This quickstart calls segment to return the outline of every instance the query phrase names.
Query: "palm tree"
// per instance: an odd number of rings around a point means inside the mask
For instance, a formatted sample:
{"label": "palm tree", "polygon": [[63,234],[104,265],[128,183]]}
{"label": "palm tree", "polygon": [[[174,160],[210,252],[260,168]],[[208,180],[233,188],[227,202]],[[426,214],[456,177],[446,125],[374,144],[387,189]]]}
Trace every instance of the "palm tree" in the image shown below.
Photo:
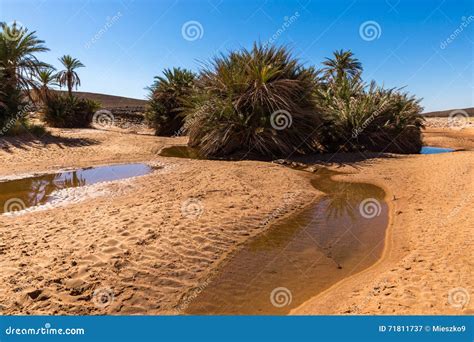
{"label": "palm tree", "polygon": [[350,50],[345,51],[341,49],[341,50],[334,52],[334,58],[327,58],[322,64],[326,66],[323,69],[325,76],[333,80],[341,80],[345,76],[352,78],[359,76],[363,69],[362,65],[359,61]]}
{"label": "palm tree", "polygon": [[226,157],[238,154],[247,156],[251,153],[260,156],[281,158],[296,153],[315,152],[315,136],[320,120],[313,101],[313,94],[317,85],[317,74],[314,68],[306,68],[284,47],[268,46],[255,43],[251,50],[243,49],[213,58],[201,73],[186,110],[185,128],[189,136],[189,146],[198,148],[200,153],[206,157]]}
{"label": "palm tree", "polygon": [[35,55],[36,53],[50,51],[43,45],[44,41],[37,38],[34,31],[29,33],[27,28],[19,27],[15,22],[10,26],[5,23],[0,23],[2,31],[0,35],[0,69],[4,70],[3,76],[14,84],[11,85],[17,86],[25,90],[35,85],[31,77],[41,68],[50,66],[38,60]]}
{"label": "palm tree", "polygon": [[78,75],[75,70],[76,69],[81,67],[85,67],[78,59],[74,58],[69,55],[64,55],[59,59],[65,68],[65,70],[60,71],[57,75],[57,79],[60,86],[66,85],[68,89],[68,93],[71,98],[72,96],[72,91],[73,87],[77,87],[80,86],[80,79]]}
{"label": "palm tree", "polygon": [[16,116],[24,102],[25,93],[30,97],[30,90],[35,88],[35,83],[33,77],[41,68],[49,66],[46,63],[39,61],[34,54],[50,50],[44,46],[44,41],[38,39],[35,35],[36,31],[30,32],[25,28],[18,26],[15,21],[11,26],[2,22],[0,25],[1,30],[0,35],[0,70],[2,71],[0,77],[0,100],[4,105],[4,110],[0,116],[0,124],[12,117]]}
{"label": "palm tree", "polygon": [[194,73],[186,69],[176,68],[171,69],[165,69],[162,76],[156,76],[153,84],[146,89],[150,90],[148,107],[146,115],[148,120],[155,129],[156,135],[166,136],[170,136],[181,133],[184,120],[183,110],[185,97],[189,95],[193,89],[196,76]]}
{"label": "palm tree", "polygon": [[35,74],[37,92],[40,99],[43,100],[48,96],[49,92],[49,88],[52,86],[58,86],[57,80],[57,76],[53,67],[44,68],[40,69],[36,75]]}

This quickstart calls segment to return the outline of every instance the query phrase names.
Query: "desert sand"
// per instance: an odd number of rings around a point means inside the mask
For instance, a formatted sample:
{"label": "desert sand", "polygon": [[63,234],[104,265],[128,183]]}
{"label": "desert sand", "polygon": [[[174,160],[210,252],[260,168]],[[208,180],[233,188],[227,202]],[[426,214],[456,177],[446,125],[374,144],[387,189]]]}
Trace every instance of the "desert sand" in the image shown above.
{"label": "desert sand", "polygon": [[[473,291],[474,268],[473,261],[474,226],[472,220],[472,210],[474,203],[474,130],[433,129],[425,132],[425,144],[443,147],[453,147],[467,150],[454,153],[412,156],[399,156],[387,159],[375,159],[367,162],[345,165],[338,169],[349,174],[338,178],[344,180],[368,181],[384,188],[391,206],[391,221],[387,231],[384,253],[377,263],[364,271],[347,278],[293,310],[292,314],[443,314],[474,314]],[[450,292],[454,297],[449,299]]]}
{"label": "desert sand", "polygon": [[[176,314],[189,294],[207,282],[242,244],[266,230],[278,219],[295,212],[315,201],[322,194],[310,186],[309,178],[301,173],[277,164],[253,161],[230,162],[166,158],[156,155],[164,146],[186,143],[186,138],[166,138],[100,130],[52,130],[53,137],[45,139],[46,143],[20,138],[8,138],[0,150],[0,178],[14,175],[53,171],[64,168],[131,162],[156,162],[162,167],[151,174],[128,181],[118,181],[107,184],[108,194],[65,206],[14,217],[0,216],[0,312],[4,314]],[[464,149],[455,153],[432,155],[388,156],[352,162],[352,156],[338,156],[329,162],[315,163],[346,173],[337,179],[374,183],[385,190],[391,213],[383,255],[375,265],[336,284],[294,310],[294,314],[455,314],[473,313],[473,299],[461,308],[455,308],[447,301],[449,291],[460,287],[473,294],[472,231],[474,133],[472,129],[456,130],[439,128],[426,131],[426,144]],[[282,207],[288,195],[298,193],[297,199]],[[105,306],[97,299],[105,298]]]}

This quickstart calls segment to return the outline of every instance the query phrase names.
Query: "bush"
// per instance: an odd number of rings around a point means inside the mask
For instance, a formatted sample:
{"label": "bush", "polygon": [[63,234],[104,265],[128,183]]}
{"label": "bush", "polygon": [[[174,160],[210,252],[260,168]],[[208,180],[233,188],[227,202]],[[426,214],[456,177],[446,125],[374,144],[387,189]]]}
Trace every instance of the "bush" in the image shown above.
{"label": "bush", "polygon": [[49,126],[63,128],[85,128],[90,127],[94,114],[101,106],[96,102],[88,99],[83,99],[73,96],[69,96],[57,94],[50,94],[45,100],[41,111],[43,116],[43,119]]}
{"label": "bush", "polygon": [[17,123],[26,123],[26,118],[25,118],[27,102],[22,92],[17,88],[12,87],[8,87],[0,85],[0,133],[5,134]]}
{"label": "bush", "polygon": [[225,56],[216,57],[202,73],[197,81],[197,88],[187,102],[185,128],[189,135],[189,145],[198,148],[203,156],[224,157],[236,153],[254,152],[259,155],[267,157],[285,157],[293,153],[303,153],[317,150],[317,145],[314,139],[314,132],[320,120],[314,109],[313,95],[318,81],[314,69],[304,67],[283,47],[265,47],[261,45],[256,45],[250,50],[243,49]]}
{"label": "bush", "polygon": [[351,78],[345,77],[333,82],[329,82],[323,90],[319,90],[318,94],[319,106],[324,118],[323,129],[319,131],[319,139],[326,152],[372,151],[377,152],[410,153],[418,153],[422,146],[422,139],[421,130],[424,120],[420,115],[423,108],[419,105],[419,101],[398,89],[385,89],[378,86],[373,82],[368,86],[361,81],[360,77]]}
{"label": "bush", "polygon": [[163,73],[164,77],[155,77],[155,83],[149,88],[150,92],[148,105],[146,113],[146,118],[149,123],[155,130],[155,135],[165,136],[180,135],[184,121],[183,112],[183,101],[185,97],[189,95],[192,90],[195,79],[194,73],[185,69],[176,68],[172,69],[165,69]]}
{"label": "bush", "polygon": [[24,122],[16,121],[5,134],[7,136],[15,136],[25,134],[27,133],[37,138],[40,138],[49,134],[45,127],[41,125],[31,124],[27,121]]}

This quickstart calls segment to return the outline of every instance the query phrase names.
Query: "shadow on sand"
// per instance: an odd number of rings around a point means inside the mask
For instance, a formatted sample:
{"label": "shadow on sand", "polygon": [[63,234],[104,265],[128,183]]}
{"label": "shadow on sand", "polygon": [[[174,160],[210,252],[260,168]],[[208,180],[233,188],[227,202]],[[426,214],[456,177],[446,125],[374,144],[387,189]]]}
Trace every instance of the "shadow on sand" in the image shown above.
{"label": "shadow on sand", "polygon": [[354,152],[352,153],[338,153],[316,154],[301,156],[294,156],[286,160],[287,162],[300,164],[301,166],[305,165],[306,167],[319,166],[341,168],[339,167],[349,166],[359,170],[362,165],[369,165],[373,163],[378,159],[382,159],[399,157],[401,155],[395,155],[390,153],[370,152]]}
{"label": "shadow on sand", "polygon": [[39,137],[28,133],[26,133],[21,135],[12,137],[0,137],[0,149],[8,153],[13,153],[14,148],[20,149],[33,148],[43,148],[49,145],[55,145],[60,148],[77,147],[89,146],[98,144],[100,142],[93,139],[55,136],[48,133]]}

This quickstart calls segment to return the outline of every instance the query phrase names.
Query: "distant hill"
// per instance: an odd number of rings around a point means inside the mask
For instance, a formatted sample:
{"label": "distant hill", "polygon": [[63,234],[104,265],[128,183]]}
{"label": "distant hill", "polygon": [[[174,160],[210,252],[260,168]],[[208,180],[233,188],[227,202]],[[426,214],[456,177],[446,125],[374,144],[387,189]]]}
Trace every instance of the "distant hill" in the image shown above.
{"label": "distant hill", "polygon": [[[103,108],[112,108],[135,107],[142,107],[144,108],[147,102],[146,100],[130,98],[112,95],[103,94],[86,92],[78,92],[74,92],[74,94],[81,98],[87,98],[96,101],[100,102]],[[428,112],[421,114],[427,117],[447,117],[453,112],[457,110],[461,110],[466,112],[469,116],[474,117],[474,107],[469,108],[459,109],[454,109],[439,111]],[[66,93],[66,91],[57,91],[62,93]]]}
{"label": "distant hill", "polygon": [[[103,108],[134,107],[144,107],[148,101],[144,100],[118,96],[103,94],[94,93],[86,92],[77,92],[77,91],[73,94],[81,98],[87,98],[96,101],[100,102]],[[57,91],[61,93],[66,93],[66,91]]]}
{"label": "distant hill", "polygon": [[474,117],[474,107],[470,108],[460,109],[454,109],[441,111],[437,111],[425,113],[423,113],[424,116],[429,117],[448,117],[449,115],[457,110],[466,112],[470,117]]}

